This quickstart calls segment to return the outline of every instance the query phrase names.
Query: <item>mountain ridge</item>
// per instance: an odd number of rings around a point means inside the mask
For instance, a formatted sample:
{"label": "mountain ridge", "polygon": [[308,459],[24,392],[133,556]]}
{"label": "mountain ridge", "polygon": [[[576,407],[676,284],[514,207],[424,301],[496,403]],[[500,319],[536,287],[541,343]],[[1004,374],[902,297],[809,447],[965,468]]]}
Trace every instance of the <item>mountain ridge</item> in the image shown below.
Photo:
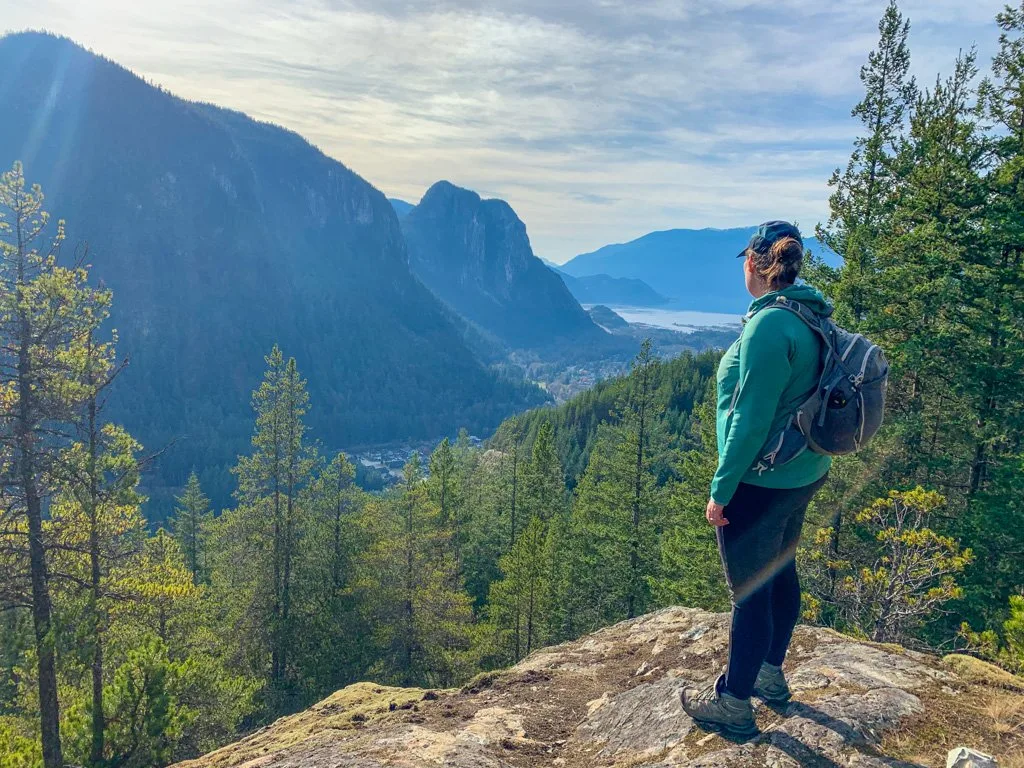
{"label": "mountain ridge", "polygon": [[227,469],[248,446],[252,423],[250,396],[263,377],[264,357],[275,343],[295,358],[310,388],[312,433],[330,448],[452,433],[461,426],[484,432],[506,415],[546,400],[539,390],[500,378],[467,346],[465,325],[412,275],[399,220],[382,192],[295,133],[224,108],[180,99],[67,39],[37,32],[0,37],[0,63],[9,81],[5,118],[0,124],[0,165],[23,160],[28,181],[41,183],[54,218],[66,219],[69,244],[88,243],[93,280],[102,280],[114,293],[112,321],[120,333],[119,351],[132,362],[112,394],[109,417],[123,423],[150,450],[166,450],[146,484],[153,501],[166,510],[194,464],[214,504],[228,504],[233,483]]}
{"label": "mountain ridge", "polygon": [[[561,266],[561,270],[576,278],[603,273],[619,278],[635,278],[656,286],[672,296],[672,305],[691,310],[741,314],[745,312],[750,300],[745,288],[740,263],[735,257],[747,244],[755,227],[689,229],[681,228],[654,231],[623,243],[608,244],[594,251],[578,255]],[[838,258],[813,237],[805,237],[805,245],[815,254],[834,264]]]}
{"label": "mountain ridge", "polygon": [[567,339],[597,343],[605,341],[605,332],[594,324],[558,276],[533,254],[524,223],[505,200],[481,198],[477,193],[443,180],[431,185],[419,203],[400,220],[408,247],[410,269],[440,298],[465,318],[501,339],[512,348],[543,347]]}

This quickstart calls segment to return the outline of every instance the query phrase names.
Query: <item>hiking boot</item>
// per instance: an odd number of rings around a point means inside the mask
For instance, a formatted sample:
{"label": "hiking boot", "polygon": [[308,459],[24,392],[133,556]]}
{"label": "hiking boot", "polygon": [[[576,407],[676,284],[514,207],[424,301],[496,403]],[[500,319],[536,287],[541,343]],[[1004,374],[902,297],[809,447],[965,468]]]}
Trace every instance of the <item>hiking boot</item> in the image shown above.
{"label": "hiking boot", "polygon": [[755,683],[754,694],[766,702],[776,704],[786,704],[791,700],[792,694],[784,675],[782,668],[765,662],[761,666]]}
{"label": "hiking boot", "polygon": [[753,709],[749,700],[740,699],[724,691],[718,692],[724,680],[720,679],[701,689],[694,687],[685,687],[681,693],[682,708],[695,722],[704,727],[723,731],[727,734],[746,738],[754,736],[759,732],[754,719]]}

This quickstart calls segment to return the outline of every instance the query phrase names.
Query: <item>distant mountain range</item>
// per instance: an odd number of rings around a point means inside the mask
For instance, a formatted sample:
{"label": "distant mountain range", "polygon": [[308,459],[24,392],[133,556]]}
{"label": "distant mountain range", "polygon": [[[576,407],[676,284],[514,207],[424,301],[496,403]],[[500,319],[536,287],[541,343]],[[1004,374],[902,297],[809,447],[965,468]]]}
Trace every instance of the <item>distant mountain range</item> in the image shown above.
{"label": "distant mountain range", "polygon": [[[676,229],[650,233],[627,243],[608,245],[593,252],[579,255],[560,267],[561,271],[578,278],[596,275],[638,279],[657,286],[659,290],[671,296],[672,305],[691,310],[742,314],[751,300],[744,286],[741,263],[736,257],[748,242],[756,226],[730,229]],[[812,237],[805,238],[806,246],[833,264],[839,259]]]}
{"label": "distant mountain range", "polygon": [[566,286],[577,300],[583,304],[605,304],[626,306],[651,307],[667,304],[671,300],[660,294],[644,281],[634,278],[615,277],[605,274],[574,276],[556,267],[552,267],[561,277]]}
{"label": "distant mountain range", "polygon": [[[28,181],[42,184],[53,217],[67,220],[68,250],[88,242],[94,277],[114,290],[113,323],[120,335],[119,352],[132,361],[115,388],[108,415],[126,425],[150,451],[171,445],[146,487],[165,512],[193,466],[217,504],[227,503],[233,483],[227,470],[247,448],[252,425],[250,394],[263,377],[264,357],[276,342],[296,360],[310,392],[309,424],[328,449],[450,433],[461,425],[483,434],[510,414],[548,399],[537,387],[503,379],[483,365],[467,343],[468,327],[411,274],[403,233],[392,204],[370,184],[293,133],[228,110],[182,100],[68,41],[44,34],[26,33],[0,38],[0,67],[5,85],[0,132],[0,168],[22,159]],[[496,204],[484,207],[495,223],[480,223],[478,243],[523,246],[525,235],[516,217]],[[537,261],[536,268],[569,301],[567,323],[600,333],[553,274]],[[431,220],[431,204],[413,222]],[[509,252],[521,261],[533,255]]]}
{"label": "distant mountain range", "polygon": [[560,278],[533,254],[524,224],[505,200],[483,199],[474,192],[441,180],[430,188],[419,203],[400,220],[408,247],[410,267],[425,285],[463,317],[512,348],[541,348],[568,343],[598,345],[611,342],[609,335],[591,320]]}

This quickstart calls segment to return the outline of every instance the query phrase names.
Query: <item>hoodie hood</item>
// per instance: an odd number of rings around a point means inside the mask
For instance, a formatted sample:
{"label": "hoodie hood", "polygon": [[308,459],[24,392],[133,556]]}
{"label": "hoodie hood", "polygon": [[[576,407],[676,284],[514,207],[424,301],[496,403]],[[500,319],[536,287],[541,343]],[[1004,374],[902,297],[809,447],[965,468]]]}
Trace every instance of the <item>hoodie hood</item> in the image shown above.
{"label": "hoodie hood", "polygon": [[778,296],[782,296],[800,303],[822,316],[829,316],[833,310],[832,304],[816,288],[804,283],[791,285],[778,291],[770,292],[752,301],[748,310],[748,317],[769,304],[773,303]]}

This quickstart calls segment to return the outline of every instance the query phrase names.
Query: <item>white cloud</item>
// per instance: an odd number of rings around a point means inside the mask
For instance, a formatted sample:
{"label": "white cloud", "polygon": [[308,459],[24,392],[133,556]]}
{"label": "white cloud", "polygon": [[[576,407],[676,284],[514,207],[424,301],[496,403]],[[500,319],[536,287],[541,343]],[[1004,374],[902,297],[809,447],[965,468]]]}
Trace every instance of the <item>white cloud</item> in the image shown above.
{"label": "white cloud", "polygon": [[[441,177],[508,200],[526,221],[537,252],[555,260],[662,227],[745,225],[780,215],[810,225],[826,216],[828,173],[845,160],[856,125],[847,117],[859,90],[858,69],[874,42],[883,0],[825,3],[809,0],[604,0],[564,3],[541,0],[299,0],[272,2],[268,0],[39,0],[34,4],[0,0],[0,18],[8,28],[48,28],[69,36],[185,97],[213,101],[296,130],[389,193],[415,201],[428,185]],[[916,74],[928,81],[962,48],[978,41],[984,67],[998,36],[992,19],[1004,0],[907,0]]]}

